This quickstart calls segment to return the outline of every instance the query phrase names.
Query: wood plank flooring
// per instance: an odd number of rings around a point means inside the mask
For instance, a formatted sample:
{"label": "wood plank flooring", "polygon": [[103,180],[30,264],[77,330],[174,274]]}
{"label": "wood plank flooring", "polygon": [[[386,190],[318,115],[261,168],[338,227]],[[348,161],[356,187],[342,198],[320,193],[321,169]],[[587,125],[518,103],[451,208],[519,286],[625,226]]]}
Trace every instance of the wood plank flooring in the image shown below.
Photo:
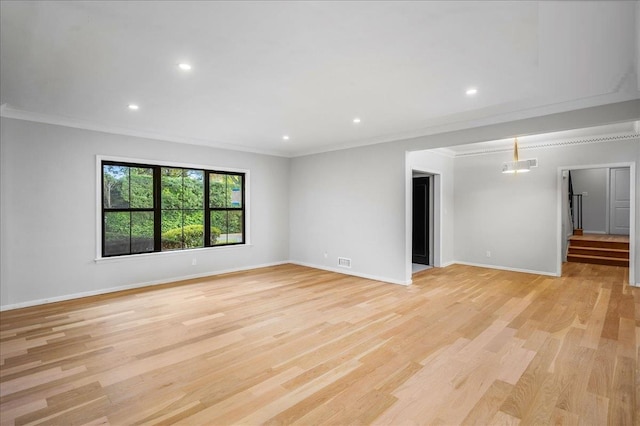
{"label": "wood plank flooring", "polygon": [[573,263],[564,265],[562,279],[458,265],[417,273],[410,288],[291,265],[286,265],[0,313],[0,424],[110,425],[351,424],[409,425],[418,424],[541,424],[638,425],[638,359],[640,335],[640,290],[628,286],[628,268]]}

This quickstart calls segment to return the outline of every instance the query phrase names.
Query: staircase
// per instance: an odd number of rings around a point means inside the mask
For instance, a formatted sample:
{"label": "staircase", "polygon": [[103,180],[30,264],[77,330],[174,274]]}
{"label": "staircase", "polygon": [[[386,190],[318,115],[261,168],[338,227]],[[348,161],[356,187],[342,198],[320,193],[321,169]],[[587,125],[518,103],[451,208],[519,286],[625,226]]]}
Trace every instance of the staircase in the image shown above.
{"label": "staircase", "polygon": [[587,234],[583,235],[574,235],[570,237],[567,261],[572,262],[597,264],[628,267],[629,265],[629,246],[628,237],[622,236],[604,235]]}

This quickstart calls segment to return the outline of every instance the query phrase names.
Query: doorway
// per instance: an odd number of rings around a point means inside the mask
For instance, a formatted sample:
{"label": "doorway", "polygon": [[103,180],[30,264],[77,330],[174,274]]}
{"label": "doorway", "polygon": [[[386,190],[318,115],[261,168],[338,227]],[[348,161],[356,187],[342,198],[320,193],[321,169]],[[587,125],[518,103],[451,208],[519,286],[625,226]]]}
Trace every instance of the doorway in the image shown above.
{"label": "doorway", "polygon": [[434,180],[432,175],[421,173],[413,173],[412,198],[412,272],[418,272],[429,268],[433,266],[433,239],[434,228],[433,223],[434,187]]}
{"label": "doorway", "polygon": [[[592,247],[582,240],[592,241],[603,240],[619,242],[626,242],[627,247],[623,250],[617,247],[616,251],[627,251],[626,257],[629,270],[629,283],[635,284],[635,253],[636,238],[635,224],[636,210],[635,196],[636,168],[635,163],[617,163],[613,164],[600,164],[560,167],[558,178],[558,276],[562,276],[562,265],[564,261],[576,261],[586,263],[601,263],[596,257],[622,257],[620,252],[613,256],[606,253],[582,253]],[[580,197],[584,203],[584,217],[577,221],[583,225],[582,235],[573,235],[574,223],[567,198],[570,192],[573,192],[573,197]],[[572,253],[571,240],[581,240],[575,247],[580,249]],[[574,190],[569,192],[567,184],[570,175]],[[591,259],[576,259],[587,254]],[[600,250],[602,244],[593,244]],[[620,266],[615,263],[602,263]]]}

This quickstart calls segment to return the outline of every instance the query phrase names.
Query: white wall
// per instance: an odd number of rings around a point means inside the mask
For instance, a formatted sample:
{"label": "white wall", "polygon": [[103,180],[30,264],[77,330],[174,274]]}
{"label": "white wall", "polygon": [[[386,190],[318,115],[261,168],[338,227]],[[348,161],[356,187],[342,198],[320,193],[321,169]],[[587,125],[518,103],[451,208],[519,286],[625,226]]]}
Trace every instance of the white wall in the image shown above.
{"label": "white wall", "polygon": [[[410,243],[410,216],[404,207],[409,205],[411,167],[406,157],[407,152],[507,138],[514,136],[589,127],[609,123],[635,120],[640,114],[640,101],[630,101],[532,118],[489,125],[382,144],[293,158],[291,167],[290,252],[292,261],[335,270],[338,256],[353,258],[353,267],[345,272],[382,279],[389,282],[408,283],[412,277],[405,257]],[[515,261],[499,252],[492,256],[492,265],[556,273],[557,234],[556,187],[557,160],[540,154],[546,171],[538,173],[543,167],[530,173],[532,177],[523,186],[530,192],[520,193],[523,185],[515,186],[514,181],[497,180],[506,177],[499,173],[501,162],[511,160],[511,153],[490,167],[497,172],[486,179],[498,182],[507,193],[518,194],[516,202],[506,206],[507,215],[525,211],[527,206],[534,206],[541,197],[550,210],[525,233],[537,242],[535,248],[525,252],[519,251],[524,260]],[[463,196],[458,193],[457,175],[454,179],[454,259],[486,264],[485,248],[512,241],[504,235],[487,233],[483,225],[461,230],[458,201]],[[637,141],[626,145],[622,151],[612,148],[604,152],[601,159],[596,155],[583,155],[579,148],[568,164],[600,163],[606,159],[615,157],[617,161],[639,161]],[[493,224],[506,214],[488,205],[498,216],[492,216],[488,226],[497,227]],[[504,193],[485,187],[481,189],[496,199],[503,197]],[[462,201],[462,206],[477,197],[471,193],[471,200]],[[454,175],[463,168],[456,165]],[[540,229],[540,234],[534,234],[531,229]],[[486,205],[480,201],[478,208]]]}
{"label": "white wall", "polygon": [[[382,144],[365,147],[343,150],[308,156],[293,159],[291,167],[290,250],[291,260],[297,263],[400,283],[408,283],[405,273],[405,152],[396,148],[393,144]],[[337,257],[352,258],[352,269],[343,269],[337,267]]]}
{"label": "white wall", "polygon": [[[113,288],[193,276],[288,261],[289,222],[289,159],[109,134],[3,118],[1,122],[1,242],[1,302],[3,308],[46,300],[54,300],[80,294],[100,293]],[[246,169],[250,171],[251,245],[115,259],[96,264],[96,155],[103,155],[202,165]],[[193,257],[198,261],[196,266],[191,265]]]}
{"label": "white wall", "polygon": [[[408,191],[412,164],[442,168],[444,187],[453,193],[453,221],[443,219],[443,264],[448,258],[486,264],[485,250],[492,250],[492,265],[550,272],[558,251],[556,238],[558,222],[556,218],[557,167],[564,166],[640,161],[639,140],[550,149],[537,154],[541,167],[527,175],[505,176],[499,173],[500,164],[511,156],[499,159],[468,159],[468,170],[456,159],[453,168],[454,180],[446,179],[451,170],[450,160],[407,152],[537,133],[591,126],[637,118],[640,112],[640,101],[633,101],[386,143],[289,159],[108,134],[3,118],[0,124],[0,233],[0,293],[2,308],[80,294],[97,293],[113,288],[287,261],[292,261],[405,284],[412,278],[407,263],[407,247],[410,243],[410,223],[407,219]],[[251,246],[197,251],[198,266],[190,266],[195,251],[95,263],[96,229],[96,155],[104,155],[250,169],[251,175]],[[515,254],[502,253],[501,243],[513,248],[513,233],[527,229],[514,238],[532,239],[534,245],[526,252],[518,239]],[[337,256],[352,258],[352,270],[337,268]],[[459,188],[474,188],[501,205],[500,210],[471,190]],[[640,214],[636,215],[636,241],[640,241]],[[640,194],[640,173],[636,173],[635,198]],[[506,229],[496,226],[501,221],[511,222]],[[640,250],[634,250],[636,262],[640,267]],[[488,219],[481,223],[473,212]],[[523,151],[523,157],[529,157],[532,151]],[[640,271],[636,271],[636,282],[640,282]],[[513,259],[516,253],[525,260]],[[495,234],[485,230],[498,229]]]}
{"label": "white wall", "polygon": [[8,163],[4,140],[5,140],[5,126],[2,125],[3,121],[4,120],[0,119],[0,307],[5,304],[9,297],[9,290],[5,283],[4,277],[5,273],[4,249],[5,243],[5,237],[7,234],[8,224],[4,217],[4,208],[6,204],[7,191],[4,186],[5,185],[4,172],[7,168]]}
{"label": "white wall", "polygon": [[538,157],[540,166],[530,173],[507,175],[501,173],[502,162],[510,160],[511,153],[462,157],[456,158],[454,185],[456,189],[454,197],[456,233],[454,254],[457,262],[497,266],[547,273],[555,273],[556,263],[555,250],[544,250],[545,244],[555,249],[556,193],[556,169],[541,152],[521,152],[521,158]]}
{"label": "white wall", "polygon": [[608,189],[608,180],[609,168],[595,168],[593,169],[581,169],[571,171],[574,194],[583,194],[582,201],[583,215],[582,222],[584,233],[600,233],[604,234],[608,232],[607,213],[609,206],[607,197]]}
{"label": "white wall", "polygon": [[[557,274],[558,248],[557,230],[558,212],[558,168],[563,167],[613,164],[640,160],[640,143],[638,139],[632,140],[520,150],[520,158],[538,158],[539,167],[526,174],[506,175],[500,173],[500,165],[510,158],[511,153],[499,153],[455,158],[455,164],[455,259],[460,262],[526,270],[549,274]],[[491,257],[487,257],[486,251],[491,251]]]}

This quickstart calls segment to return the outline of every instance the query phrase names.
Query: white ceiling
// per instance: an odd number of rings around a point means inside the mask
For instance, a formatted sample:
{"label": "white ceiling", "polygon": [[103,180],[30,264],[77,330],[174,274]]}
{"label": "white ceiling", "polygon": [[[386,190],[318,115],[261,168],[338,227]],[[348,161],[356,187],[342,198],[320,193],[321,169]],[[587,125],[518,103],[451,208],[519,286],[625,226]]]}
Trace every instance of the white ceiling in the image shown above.
{"label": "white ceiling", "polygon": [[[22,116],[45,121],[178,141],[290,156],[429,134],[449,130],[638,98],[638,2],[479,2],[172,2],[166,1],[114,2],[23,2],[1,1],[0,98],[5,116]],[[177,64],[184,61],[194,66],[190,72],[179,71]],[[466,88],[478,87],[477,96],[465,96]],[[131,102],[140,105],[138,112],[126,109]],[[361,117],[361,124],[353,124],[353,117]]]}

